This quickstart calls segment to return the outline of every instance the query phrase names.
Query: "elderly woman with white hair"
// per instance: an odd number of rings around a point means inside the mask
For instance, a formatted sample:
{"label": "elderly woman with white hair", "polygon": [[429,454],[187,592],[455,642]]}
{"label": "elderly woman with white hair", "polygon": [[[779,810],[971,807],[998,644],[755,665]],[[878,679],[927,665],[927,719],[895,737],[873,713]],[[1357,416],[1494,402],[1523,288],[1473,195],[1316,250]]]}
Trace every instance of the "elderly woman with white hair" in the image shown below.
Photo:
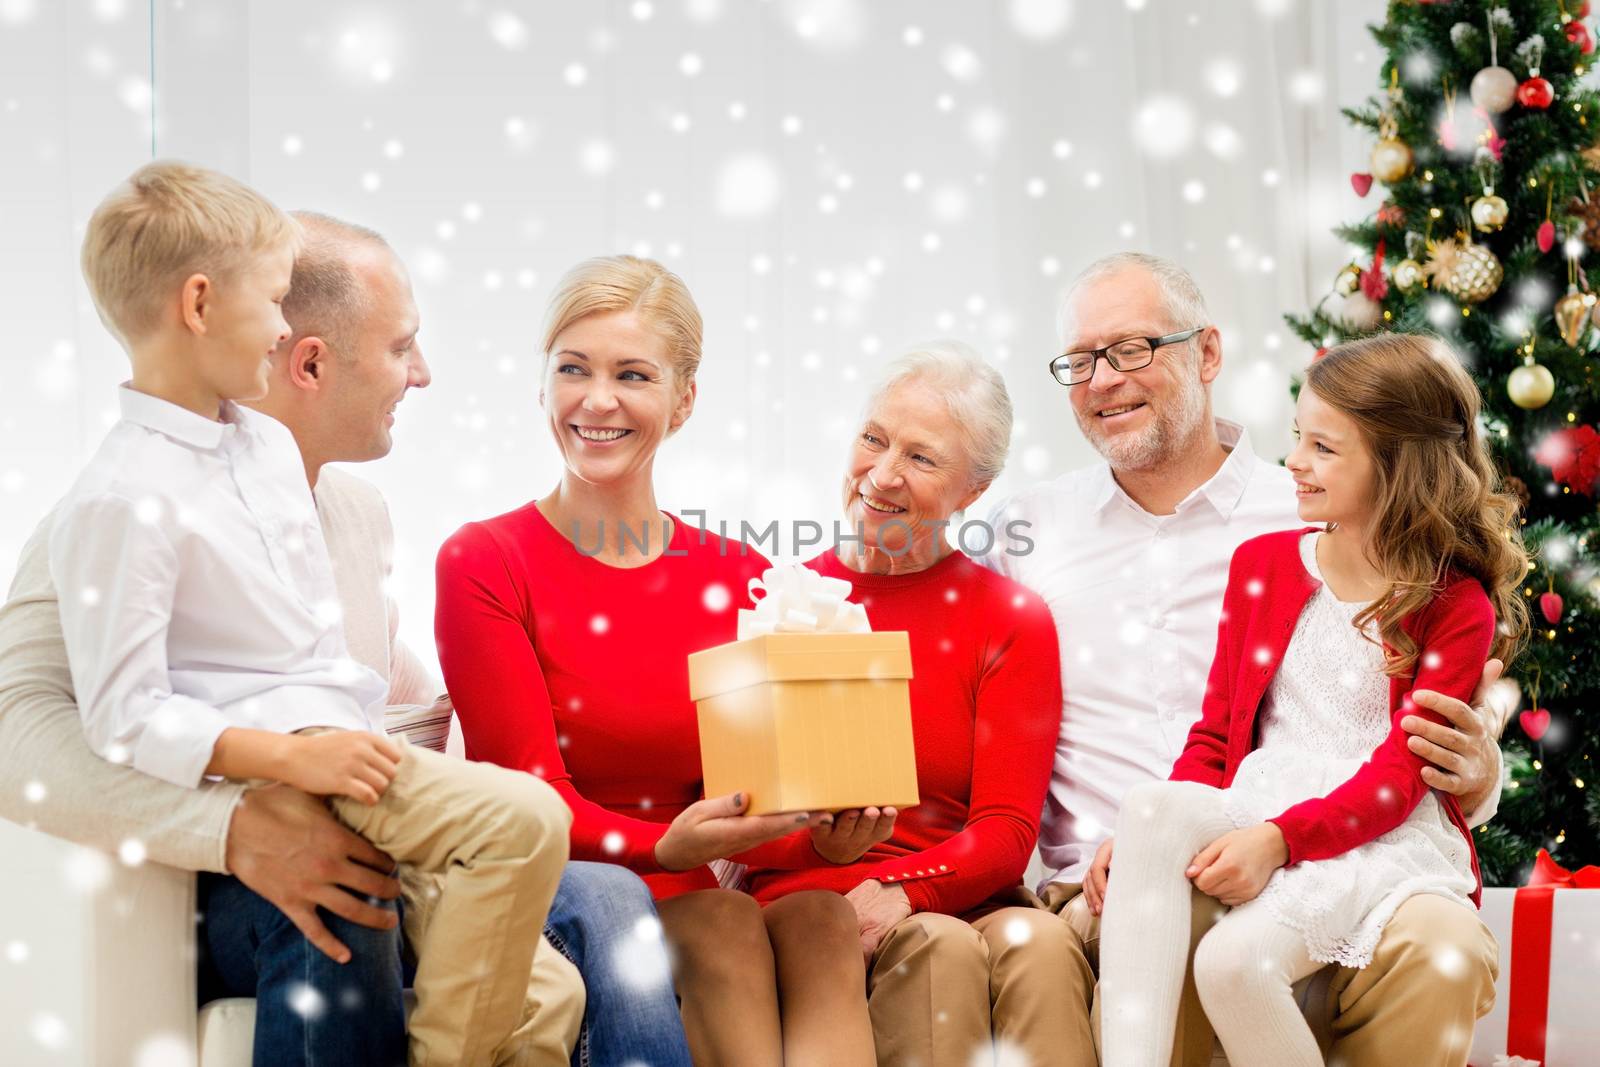
{"label": "elderly woman with white hair", "polygon": [[[1003,467],[1011,435],[1012,407],[1000,374],[965,345],[943,342],[919,347],[896,360],[867,405],[848,459],[841,492],[845,514],[855,536],[806,564],[820,573],[849,581],[877,630],[908,630],[913,663],[910,697],[921,803],[863,833],[858,823],[874,813],[848,813],[813,835],[815,849],[832,863],[795,870],[750,868],[744,887],[764,905],[808,889],[842,892],[855,910],[868,969],[869,1003],[879,1063],[966,1064],[997,1035],[1016,1041],[1036,1014],[1049,1011],[1050,982],[991,999],[992,972],[1012,966],[1012,946],[1034,940],[1032,962],[1068,959],[1060,922],[991,922],[986,915],[1013,901],[1034,846],[1058,729],[1061,702],[1059,648],[1051,615],[1039,597],[952,547],[947,534]],[[963,1006],[933,1026],[924,1018],[934,1001]],[[932,951],[957,966],[903,967],[904,963]],[[975,551],[984,552],[1000,531],[967,531]],[[1038,951],[1054,939],[1063,940],[1055,957]],[[930,997],[928,981],[952,984]]]}

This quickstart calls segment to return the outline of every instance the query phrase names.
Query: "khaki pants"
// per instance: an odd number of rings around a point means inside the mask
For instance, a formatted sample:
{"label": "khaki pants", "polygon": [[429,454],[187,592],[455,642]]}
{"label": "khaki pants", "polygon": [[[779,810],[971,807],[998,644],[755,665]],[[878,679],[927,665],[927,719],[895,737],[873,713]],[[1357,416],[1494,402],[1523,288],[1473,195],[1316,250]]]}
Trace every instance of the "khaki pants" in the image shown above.
{"label": "khaki pants", "polygon": [[567,856],[571,813],[556,793],[536,777],[487,764],[454,759],[404,742],[396,777],[375,807],[342,797],[331,800],[340,821],[401,863],[407,934],[419,964],[414,985],[418,1003],[409,1021],[410,1063],[416,1067],[566,1064],[581,1021],[584,995],[575,970],[543,941],[541,932]]}
{"label": "khaki pants", "polygon": [[[1019,1052],[1032,1067],[1097,1067],[1098,1005],[1094,998],[1100,921],[1090,913],[1078,885],[1050,884],[1042,900],[1019,886],[962,918],[929,913],[915,914],[894,927],[879,945],[869,977],[869,998],[880,1067],[972,1067],[975,1050],[990,1043]],[[1499,946],[1474,912],[1442,897],[1423,895],[1406,900],[1386,927],[1371,964],[1365,969],[1336,968],[1323,1010],[1332,1018],[1329,1067],[1463,1067],[1474,1024],[1493,1005]],[[1185,979],[1172,1067],[1210,1067],[1215,1039],[1190,977]],[[1221,911],[1215,901],[1196,892],[1189,954]]]}

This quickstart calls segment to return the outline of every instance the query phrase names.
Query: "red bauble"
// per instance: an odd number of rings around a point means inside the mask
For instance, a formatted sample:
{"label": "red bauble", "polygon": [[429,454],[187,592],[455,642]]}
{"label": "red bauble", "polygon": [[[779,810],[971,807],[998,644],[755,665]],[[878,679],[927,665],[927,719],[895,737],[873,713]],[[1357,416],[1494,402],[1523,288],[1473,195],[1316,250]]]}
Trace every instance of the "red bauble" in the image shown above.
{"label": "red bauble", "polygon": [[1516,94],[1518,102],[1524,107],[1538,109],[1547,109],[1554,100],[1553,88],[1548,80],[1542,77],[1532,77],[1520,84]]}
{"label": "red bauble", "polygon": [[1539,741],[1549,729],[1551,717],[1550,712],[1546,709],[1536,708],[1519,713],[1519,723],[1526,735],[1535,742]]}
{"label": "red bauble", "polygon": [[1576,18],[1565,25],[1564,31],[1568,40],[1579,47],[1581,54],[1587,55],[1592,53],[1595,48],[1595,43],[1586,25]]}
{"label": "red bauble", "polygon": [[1541,612],[1549,624],[1554,625],[1558,623],[1562,617],[1564,608],[1563,597],[1551,591],[1540,595],[1539,600],[1539,606]]}
{"label": "red bauble", "polygon": [[1547,219],[1539,226],[1536,236],[1537,245],[1541,253],[1547,253],[1554,247],[1556,236],[1556,230],[1552,221]]}
{"label": "red bauble", "polygon": [[1590,12],[1590,5],[1588,0],[1576,0],[1572,4],[1568,12],[1574,19],[1579,19],[1587,17]]}

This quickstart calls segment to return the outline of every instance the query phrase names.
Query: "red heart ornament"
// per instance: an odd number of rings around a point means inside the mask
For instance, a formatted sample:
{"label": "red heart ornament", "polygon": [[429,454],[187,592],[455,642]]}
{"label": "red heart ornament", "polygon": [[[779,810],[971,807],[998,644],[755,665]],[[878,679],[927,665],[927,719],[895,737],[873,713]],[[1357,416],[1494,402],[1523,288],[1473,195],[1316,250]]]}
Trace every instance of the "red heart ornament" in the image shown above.
{"label": "red heart ornament", "polygon": [[1562,616],[1564,607],[1563,597],[1553,592],[1548,592],[1539,596],[1539,604],[1541,612],[1547,621],[1553,625],[1559,622]]}
{"label": "red heart ornament", "polygon": [[1373,175],[1369,173],[1351,173],[1350,180],[1352,187],[1359,197],[1367,197],[1374,180]]}
{"label": "red heart ornament", "polygon": [[1589,0],[1576,0],[1576,2],[1571,4],[1568,9],[1568,14],[1575,19],[1579,19],[1587,17],[1590,11],[1590,7]]}
{"label": "red heart ornament", "polygon": [[1519,723],[1524,733],[1531,739],[1537,742],[1545,735],[1550,725],[1551,717],[1548,709],[1536,709],[1520,712],[1519,717]]}
{"label": "red heart ornament", "polygon": [[1532,77],[1520,84],[1516,94],[1518,102],[1525,107],[1533,109],[1547,109],[1554,100],[1553,88],[1548,80],[1542,77]]}
{"label": "red heart ornament", "polygon": [[1541,253],[1547,253],[1553,248],[1556,237],[1556,230],[1552,221],[1546,219],[1538,228],[1536,235],[1536,240]]}

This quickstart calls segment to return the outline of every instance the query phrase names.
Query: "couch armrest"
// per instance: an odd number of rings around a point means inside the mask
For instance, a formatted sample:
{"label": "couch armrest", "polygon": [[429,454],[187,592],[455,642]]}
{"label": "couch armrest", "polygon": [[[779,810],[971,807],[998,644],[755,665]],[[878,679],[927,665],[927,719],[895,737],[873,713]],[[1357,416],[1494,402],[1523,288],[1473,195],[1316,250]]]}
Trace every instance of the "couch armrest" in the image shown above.
{"label": "couch armrest", "polygon": [[42,1063],[46,1049],[55,1050],[48,1062],[88,1067],[138,1062],[143,1051],[171,1050],[160,1062],[182,1062],[179,1049],[194,1055],[196,1019],[195,875],[152,863],[130,866],[115,857],[0,820],[0,856],[6,857],[0,882],[0,1002],[19,1024],[0,1027],[0,1063]]}

